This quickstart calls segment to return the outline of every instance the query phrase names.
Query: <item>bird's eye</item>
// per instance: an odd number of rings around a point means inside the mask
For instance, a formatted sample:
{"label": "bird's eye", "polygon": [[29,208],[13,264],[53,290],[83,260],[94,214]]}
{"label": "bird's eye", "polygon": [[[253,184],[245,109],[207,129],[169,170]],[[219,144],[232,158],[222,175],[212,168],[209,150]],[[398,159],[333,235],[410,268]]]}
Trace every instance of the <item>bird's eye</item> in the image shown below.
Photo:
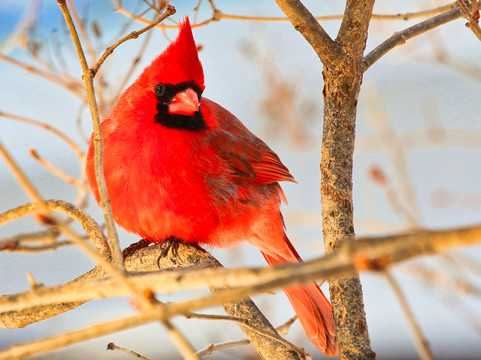
{"label": "bird's eye", "polygon": [[155,94],[160,97],[161,96],[164,94],[166,89],[164,84],[160,83],[157,83],[155,87]]}

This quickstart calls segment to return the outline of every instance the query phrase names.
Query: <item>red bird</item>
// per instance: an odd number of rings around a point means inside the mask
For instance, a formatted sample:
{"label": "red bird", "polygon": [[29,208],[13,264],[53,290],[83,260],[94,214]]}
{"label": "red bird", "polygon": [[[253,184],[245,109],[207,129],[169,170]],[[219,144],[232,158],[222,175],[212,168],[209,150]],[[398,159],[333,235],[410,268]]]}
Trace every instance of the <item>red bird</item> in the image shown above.
{"label": "red bird", "polygon": [[[276,154],[261,140],[252,133],[231,113],[216,103],[203,97],[204,77],[188,18],[181,25],[179,35],[162,54],[155,59],[117,101],[110,116],[101,123],[104,145],[103,158],[105,179],[115,220],[122,227],[153,243],[174,237],[189,243],[204,244],[216,247],[229,247],[246,240],[260,250],[269,265],[302,261],[284,231],[283,219],[279,209],[281,201],[285,198],[278,181],[295,181]],[[308,285],[288,287],[284,289],[309,339],[326,355],[333,356],[338,352],[335,335],[335,327],[330,303],[315,282]],[[99,197],[94,168],[94,146],[91,141],[87,157],[86,170],[88,181],[98,203]]]}

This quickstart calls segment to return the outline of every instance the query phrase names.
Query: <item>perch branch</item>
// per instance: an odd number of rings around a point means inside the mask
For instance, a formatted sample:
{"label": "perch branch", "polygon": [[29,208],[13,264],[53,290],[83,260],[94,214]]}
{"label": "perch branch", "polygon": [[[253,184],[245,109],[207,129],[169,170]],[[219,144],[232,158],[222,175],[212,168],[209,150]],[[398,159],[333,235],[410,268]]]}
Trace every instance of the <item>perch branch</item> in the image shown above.
{"label": "perch branch", "polygon": [[[159,265],[161,269],[168,268],[175,268],[180,266],[195,267],[204,266],[217,267],[221,266],[210,254],[194,246],[182,243],[176,256],[170,251],[165,255],[165,249],[169,247],[169,240],[165,242],[139,250],[128,256],[125,260],[126,268],[130,271],[134,272],[145,271],[159,271]],[[243,300],[225,303],[224,307],[228,315],[233,317],[245,319],[252,325],[259,329],[275,334],[275,330],[269,323],[251,300],[242,295]],[[299,359],[296,353],[288,351],[286,347],[278,342],[249,329],[241,326],[241,328],[253,344],[264,359]],[[51,316],[44,316],[34,319],[35,312],[41,312],[41,310],[50,306],[37,306],[25,310],[36,309],[28,315],[24,314],[22,321],[21,326],[50,317]],[[3,322],[5,327],[16,327],[19,311],[0,314],[0,318]],[[81,305],[82,302],[64,302],[60,300],[65,306],[63,311],[68,311],[67,304],[72,308]],[[92,276],[89,278],[96,278],[103,275],[98,273],[99,276]],[[170,271],[170,274],[176,273],[179,274],[179,270],[174,272]],[[151,289],[151,286],[147,286],[146,289]]]}
{"label": "perch branch", "polygon": [[[169,304],[169,311],[173,313],[184,313],[193,309],[216,304],[222,299],[249,295],[314,280],[344,275],[360,270],[381,270],[392,264],[416,257],[432,255],[461,246],[467,246],[481,243],[481,224],[476,226],[439,230],[419,231],[391,236],[358,238],[354,243],[344,243],[338,251],[317,259],[301,263],[285,264],[270,268],[208,269],[197,271],[179,271],[149,273],[129,276],[141,288],[148,288],[157,293],[168,293],[213,288],[228,289],[209,296],[218,298],[206,300],[202,297],[182,302]],[[0,298],[0,311],[59,302],[77,301],[124,296],[129,295],[129,289],[109,278],[72,285],[64,285],[49,287],[14,295],[5,295]],[[164,247],[160,244],[142,249],[125,259],[133,264],[128,266],[131,271],[136,271],[144,266],[158,269],[154,262]],[[240,291],[240,287],[256,287],[252,292]],[[189,310],[187,302],[193,303],[199,299],[204,299]],[[135,260],[136,256],[145,260],[145,265]],[[180,261],[172,257],[171,261],[178,266]]]}

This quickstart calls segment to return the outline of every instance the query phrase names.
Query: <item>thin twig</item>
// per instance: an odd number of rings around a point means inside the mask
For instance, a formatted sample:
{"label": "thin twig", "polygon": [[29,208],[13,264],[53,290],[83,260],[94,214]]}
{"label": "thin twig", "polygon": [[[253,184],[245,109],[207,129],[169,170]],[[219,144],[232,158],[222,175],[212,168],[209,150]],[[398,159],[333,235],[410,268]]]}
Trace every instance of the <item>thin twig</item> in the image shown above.
{"label": "thin twig", "polygon": [[6,250],[8,251],[13,249],[13,250],[25,243],[38,242],[43,242],[54,243],[61,233],[55,229],[50,229],[45,231],[39,231],[32,233],[27,233],[17,234],[13,236],[4,237],[0,238],[0,251]]}
{"label": "thin twig", "polygon": [[153,32],[149,31],[146,35],[138,52],[136,56],[133,60],[128,71],[126,73],[122,80],[122,81],[118,88],[118,91],[112,100],[113,102],[117,100],[129,81],[135,70],[140,63],[143,55],[152,36]]}
{"label": "thin twig", "polygon": [[144,360],[150,360],[150,359],[146,357],[131,350],[118,346],[112,342],[107,345],[107,350],[117,350],[122,351],[135,357]]}
{"label": "thin twig", "polygon": [[71,34],[79,59],[83,73],[83,78],[87,89],[88,101],[92,118],[94,130],[93,142],[95,149],[95,159],[94,157],[96,180],[100,195],[101,206],[103,211],[107,230],[108,238],[112,253],[112,261],[115,267],[125,273],[119,242],[118,236],[111,210],[110,200],[108,194],[103,173],[103,165],[102,156],[103,146],[100,123],[100,119],[97,104],[93,82],[93,75],[89,68],[74,24],[67,6],[65,0],[57,0],[58,4],[64,17]]}
{"label": "thin twig", "polygon": [[81,103],[78,109],[76,117],[76,128],[78,133],[83,140],[88,146],[89,140],[89,136],[83,131],[82,124],[82,115],[86,105],[83,103]]}
{"label": "thin twig", "polygon": [[155,20],[147,26],[137,31],[133,31],[129,34],[123,37],[117,41],[112,45],[108,47],[90,71],[93,78],[98,71],[101,66],[109,55],[112,54],[115,49],[124,42],[129,40],[138,38],[142,34],[147,31],[151,29],[167,18],[175,13],[175,7],[168,5],[165,10],[163,14],[162,14]]}
{"label": "thin twig", "polygon": [[413,341],[420,357],[423,360],[430,360],[434,359],[433,355],[430,348],[429,343],[426,338],[421,329],[409,305],[407,300],[397,282],[389,271],[390,270],[386,270],[382,272],[385,277],[398,300],[412,334]]}
{"label": "thin twig", "polygon": [[89,187],[84,183],[61,170],[57,167],[48,161],[41,157],[35,149],[31,148],[29,151],[30,155],[36,160],[45,168],[53,174],[59,178],[67,183],[85,191],[90,191]]}
{"label": "thin twig", "polygon": [[[210,2],[209,4],[213,13],[211,17],[201,22],[195,21],[192,25],[193,28],[201,27],[216,21],[227,20],[235,21],[258,22],[285,22],[290,21],[288,17],[249,16],[232,14],[225,13],[221,11]],[[456,2],[430,9],[412,12],[393,14],[372,14],[372,20],[407,20],[432,16],[449,10],[455,7]],[[116,9],[116,12],[120,13],[132,19],[141,23],[149,24],[151,22],[140,15],[137,15],[127,10],[118,2],[111,0]],[[329,21],[342,20],[344,14],[333,14],[335,15],[315,16],[316,21]],[[174,29],[178,28],[178,24],[172,25],[160,24],[156,26],[165,29]]]}
{"label": "thin twig", "polygon": [[292,325],[298,319],[297,315],[295,315],[289,319],[283,324],[279,325],[281,326],[276,327],[276,330],[280,333],[278,334],[286,335],[290,329]]}
{"label": "thin twig", "polygon": [[68,5],[70,9],[70,12],[76,23],[88,53],[90,57],[90,61],[94,64],[97,60],[97,54],[94,47],[90,36],[88,33],[85,23],[80,16],[76,8],[75,4],[73,0],[67,0]]}
{"label": "thin twig", "polygon": [[82,83],[78,81],[65,76],[61,76],[42,70],[31,65],[26,64],[7,55],[0,53],[0,59],[23,70],[43,78],[66,89],[82,101],[86,100],[83,89]]}
{"label": "thin twig", "polygon": [[[20,245],[19,243],[15,243],[12,247],[9,246],[3,247],[3,250],[6,250],[10,252],[27,253],[36,253],[56,250],[62,247],[74,245],[74,243],[70,241],[65,240],[63,241],[57,241],[49,244],[41,245],[30,246]],[[0,247],[0,252],[2,249]]]}
{"label": "thin twig", "polygon": [[70,137],[63,132],[47,123],[32,119],[27,117],[6,112],[0,110],[0,117],[3,117],[7,119],[18,121],[33,125],[44,129],[52,133],[61,139],[71,147],[78,157],[80,161],[83,161],[85,157],[85,154],[78,144]]}
{"label": "thin twig", "polygon": [[[210,344],[210,345],[203,349],[198,351],[197,353],[200,357],[211,354],[215,351],[228,348],[235,347],[242,345],[246,345],[252,343],[247,339],[241,339],[239,340],[231,341],[214,344]],[[291,326],[297,318],[297,316],[294,316],[284,323],[276,328],[279,334],[286,334]]]}
{"label": "thin twig", "polygon": [[458,5],[460,6],[464,14],[465,17],[469,22],[465,25],[472,30],[472,31],[481,42],[481,29],[479,25],[479,5],[478,0],[474,3],[478,4],[478,8],[476,9],[474,15],[471,11],[467,6],[464,1],[465,0],[457,0]]}
{"label": "thin twig", "polygon": [[247,339],[240,339],[242,340],[238,340],[225,342],[215,344],[211,344],[205,348],[198,351],[197,354],[200,357],[211,354],[215,351],[228,348],[235,347],[243,345],[247,345],[251,342]]}
{"label": "thin twig", "polygon": [[[50,210],[62,212],[79,223],[88,235],[89,239],[104,259],[110,257],[110,250],[107,241],[104,236],[101,229],[94,219],[90,217],[87,213],[71,204],[67,202],[58,200],[45,200],[41,202]],[[0,214],[0,225],[2,225],[37,212],[43,207],[38,203],[29,203],[7,211]],[[62,231],[61,226],[55,224],[59,231]],[[79,236],[80,241],[84,244],[84,238]],[[70,237],[68,233],[66,235]]]}
{"label": "thin twig", "polygon": [[373,64],[388,52],[397,46],[405,44],[407,40],[417,36],[434,28],[460,18],[463,14],[462,10],[458,7],[456,7],[446,12],[435,16],[403,30],[395,33],[389,38],[383,42],[365,56],[363,62],[363,70],[364,72]]}
{"label": "thin twig", "polygon": [[203,314],[195,313],[191,312],[187,312],[183,315],[188,319],[193,318],[199,319],[214,320],[220,320],[229,321],[237,323],[254,331],[262,335],[272,339],[276,341],[285,345],[288,349],[292,349],[298,354],[301,359],[305,358],[305,354],[304,349],[298,347],[287,340],[277,335],[269,333],[250,324],[248,322],[246,319],[241,319],[230,316],[221,315]]}
{"label": "thin twig", "polygon": [[200,360],[200,359],[192,345],[182,333],[174,326],[170,320],[161,320],[167,330],[171,339],[178,349],[182,355],[184,359],[189,360]]}

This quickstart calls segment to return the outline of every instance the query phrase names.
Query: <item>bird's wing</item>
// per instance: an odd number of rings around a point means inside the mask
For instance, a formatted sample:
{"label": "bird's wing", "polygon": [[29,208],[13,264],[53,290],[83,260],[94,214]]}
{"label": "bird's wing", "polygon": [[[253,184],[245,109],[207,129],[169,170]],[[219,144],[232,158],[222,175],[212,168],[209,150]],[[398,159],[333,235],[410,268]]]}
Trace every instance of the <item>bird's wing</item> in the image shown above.
{"label": "bird's wing", "polygon": [[215,120],[217,127],[210,132],[208,140],[212,145],[218,149],[220,157],[224,159],[234,170],[233,177],[233,181],[241,183],[246,182],[253,184],[267,184],[282,181],[287,181],[296,182],[285,165],[281,161],[277,155],[260,139],[252,133],[231,113],[217,104],[207,99],[203,99],[203,107],[207,108],[204,112],[204,116],[209,116],[211,121]]}

